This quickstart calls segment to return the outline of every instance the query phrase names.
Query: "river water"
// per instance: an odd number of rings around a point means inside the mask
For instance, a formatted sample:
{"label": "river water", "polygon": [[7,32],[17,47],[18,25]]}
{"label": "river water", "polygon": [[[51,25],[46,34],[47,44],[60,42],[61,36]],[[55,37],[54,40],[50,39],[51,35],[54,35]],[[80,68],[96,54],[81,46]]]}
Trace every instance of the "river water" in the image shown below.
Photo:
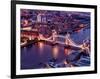
{"label": "river water", "polygon": [[[63,62],[66,58],[66,56],[73,52],[74,50],[75,52],[75,50],[64,48],[63,46],[55,45],[50,45],[43,42],[40,42],[33,44],[26,47],[21,48],[21,69],[35,69],[42,68],[42,64],[40,63],[47,63],[50,59],[55,58],[57,59],[57,63]],[[87,38],[88,37],[90,37],[90,30],[88,29],[84,30],[86,31],[81,30],[83,31],[80,31],[80,33],[77,33],[71,34],[72,41],[73,40],[78,44],[82,44],[83,40]]]}

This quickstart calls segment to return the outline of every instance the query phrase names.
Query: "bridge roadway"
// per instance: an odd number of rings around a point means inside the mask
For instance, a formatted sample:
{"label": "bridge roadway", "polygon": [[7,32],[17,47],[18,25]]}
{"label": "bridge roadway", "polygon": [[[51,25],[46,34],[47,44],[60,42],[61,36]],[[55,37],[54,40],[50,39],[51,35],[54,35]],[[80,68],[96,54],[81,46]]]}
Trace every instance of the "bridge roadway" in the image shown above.
{"label": "bridge roadway", "polygon": [[[68,45],[79,48],[83,48],[82,47],[83,44],[79,45],[72,41],[70,37],[66,35],[67,36],[58,35],[54,35],[56,36],[51,36],[48,38],[46,38],[42,36],[40,36],[40,39],[43,40],[51,42],[60,44],[64,45]],[[65,40],[65,42],[58,41],[56,40],[52,40],[52,38],[55,39],[58,37],[66,39]]]}
{"label": "bridge roadway", "polygon": [[[38,39],[39,40],[44,40],[55,44],[56,43],[57,43],[64,46],[70,46],[82,49],[88,49],[88,48],[84,46],[84,43],[80,45],[77,44],[71,39],[69,34],[65,35],[67,36],[59,35],[55,34],[57,33],[53,33],[52,36],[51,36],[47,38],[46,39],[43,35],[39,34]],[[56,38],[64,38],[66,40],[64,42],[56,40],[58,39]],[[29,36],[25,36],[29,38],[29,40],[33,40],[35,38],[30,36]],[[25,44],[24,42],[22,45]]]}

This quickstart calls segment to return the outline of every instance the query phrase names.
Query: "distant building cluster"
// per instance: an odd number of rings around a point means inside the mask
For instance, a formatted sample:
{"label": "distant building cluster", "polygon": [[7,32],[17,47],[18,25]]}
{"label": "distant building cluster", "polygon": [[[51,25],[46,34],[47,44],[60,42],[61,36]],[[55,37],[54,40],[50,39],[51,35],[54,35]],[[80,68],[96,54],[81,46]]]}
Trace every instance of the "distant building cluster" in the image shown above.
{"label": "distant building cluster", "polygon": [[47,34],[51,34],[51,30],[55,30],[54,29],[60,34],[66,34],[67,32],[71,33],[75,32],[79,32],[81,29],[86,28],[90,28],[90,13],[86,12],[75,12],[63,11],[59,11],[39,10],[25,9],[21,9],[21,27],[23,28],[27,27],[31,27],[35,29],[38,29],[39,33]]}

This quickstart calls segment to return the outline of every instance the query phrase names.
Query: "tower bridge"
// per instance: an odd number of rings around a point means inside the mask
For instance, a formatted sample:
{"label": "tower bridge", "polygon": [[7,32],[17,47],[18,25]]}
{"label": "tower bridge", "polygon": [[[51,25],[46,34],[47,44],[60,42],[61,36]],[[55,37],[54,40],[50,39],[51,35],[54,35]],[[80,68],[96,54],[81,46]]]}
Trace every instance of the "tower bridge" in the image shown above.
{"label": "tower bridge", "polygon": [[[58,35],[56,31],[53,31],[51,36],[47,38],[46,38],[41,34],[39,34],[39,38],[37,39],[42,40],[49,41],[49,42],[61,44],[63,45],[76,47],[84,50],[84,49],[88,51],[89,52],[90,48],[89,50],[89,45],[88,47],[84,41],[84,39],[82,44],[77,44],[71,39],[70,34],[66,34],[65,36],[61,35]],[[64,40],[64,42],[58,40],[58,38],[63,38]]]}
{"label": "tower bridge", "polygon": [[[37,35],[39,36],[36,36],[32,35],[34,36],[30,35],[25,35],[23,36],[29,38],[29,40],[35,40],[33,39],[38,38],[38,40],[43,40],[53,43],[57,43],[61,45],[68,46],[70,46],[78,48],[85,50],[87,50],[89,53],[90,49],[88,45],[87,47],[85,40],[84,42],[84,39],[82,44],[76,44],[71,38],[69,33],[68,32],[65,36],[63,35],[56,34],[58,33],[54,30],[52,31],[52,35],[49,37],[48,38],[44,36],[41,34]],[[65,40],[63,41],[61,41],[57,39],[62,38]]]}

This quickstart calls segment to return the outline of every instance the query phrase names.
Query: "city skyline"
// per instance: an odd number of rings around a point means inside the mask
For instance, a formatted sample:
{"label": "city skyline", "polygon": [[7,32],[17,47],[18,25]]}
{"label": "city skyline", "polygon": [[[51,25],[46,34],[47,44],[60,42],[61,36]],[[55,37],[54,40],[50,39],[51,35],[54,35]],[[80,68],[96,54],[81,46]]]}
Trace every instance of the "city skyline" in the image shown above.
{"label": "city skyline", "polygon": [[[66,11],[57,11],[41,10],[23,9],[22,8],[20,13],[21,19],[20,17],[21,25],[20,23],[21,27],[21,69],[31,69],[46,68],[50,68],[69,67],[75,67],[86,66],[90,66],[90,55],[91,49],[90,51],[91,46],[90,41],[90,19],[90,12],[84,12]],[[27,56],[25,54],[26,52]],[[38,60],[39,59],[41,60]]]}

